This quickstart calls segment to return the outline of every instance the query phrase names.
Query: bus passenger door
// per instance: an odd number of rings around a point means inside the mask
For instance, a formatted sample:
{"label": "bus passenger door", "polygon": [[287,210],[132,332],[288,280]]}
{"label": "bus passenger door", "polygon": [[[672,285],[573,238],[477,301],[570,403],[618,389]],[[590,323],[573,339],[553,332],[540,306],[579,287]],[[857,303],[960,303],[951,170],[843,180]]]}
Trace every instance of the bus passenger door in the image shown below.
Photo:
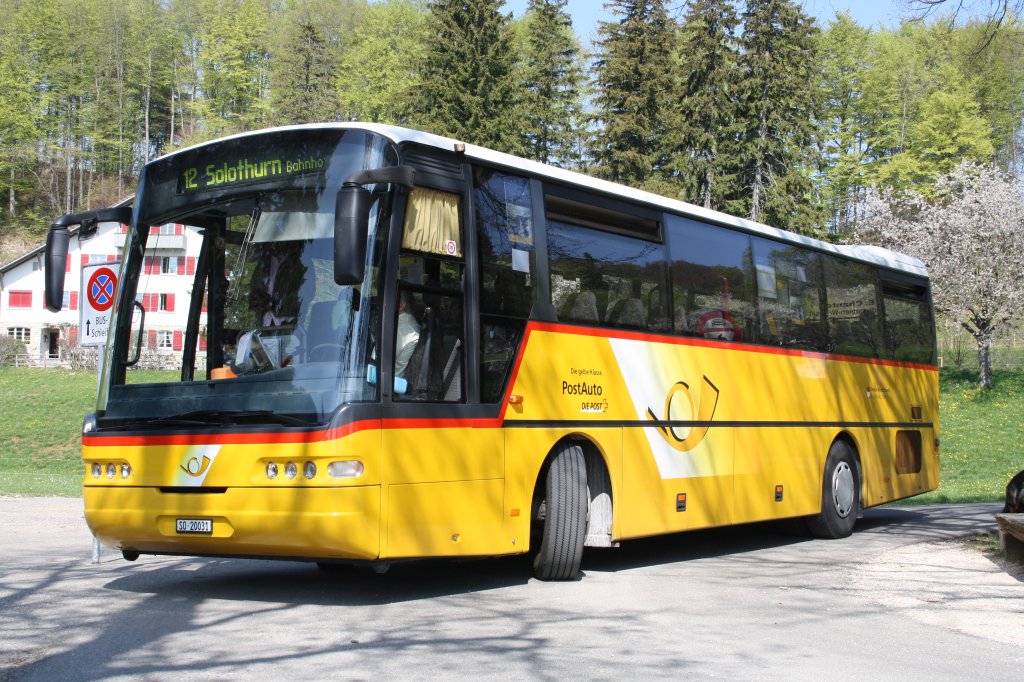
{"label": "bus passenger door", "polygon": [[384,358],[389,368],[382,372],[391,397],[385,400],[383,431],[384,467],[382,558],[498,554],[501,534],[504,466],[501,432],[495,425],[481,428],[480,409],[470,401],[471,380],[467,372],[467,359],[475,355],[469,350],[466,262],[465,196],[453,187],[417,186],[410,192],[401,227],[401,237],[392,241],[392,267],[395,274],[386,287]]}

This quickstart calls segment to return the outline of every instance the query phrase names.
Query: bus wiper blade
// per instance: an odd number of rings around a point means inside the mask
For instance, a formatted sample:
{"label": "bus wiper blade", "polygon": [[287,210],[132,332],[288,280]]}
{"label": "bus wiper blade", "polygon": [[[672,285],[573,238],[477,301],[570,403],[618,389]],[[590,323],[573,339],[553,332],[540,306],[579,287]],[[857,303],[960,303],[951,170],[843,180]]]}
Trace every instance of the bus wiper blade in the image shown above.
{"label": "bus wiper blade", "polygon": [[188,425],[229,424],[235,425],[243,423],[248,424],[272,423],[290,426],[311,426],[313,422],[296,417],[267,410],[199,410],[190,412],[153,419],[144,423],[148,425]]}

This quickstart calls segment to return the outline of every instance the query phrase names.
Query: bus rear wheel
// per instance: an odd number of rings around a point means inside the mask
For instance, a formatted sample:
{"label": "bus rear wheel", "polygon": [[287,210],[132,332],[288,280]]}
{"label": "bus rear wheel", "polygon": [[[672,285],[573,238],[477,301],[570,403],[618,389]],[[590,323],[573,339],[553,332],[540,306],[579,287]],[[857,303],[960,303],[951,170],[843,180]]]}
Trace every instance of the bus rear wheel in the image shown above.
{"label": "bus rear wheel", "polygon": [[807,527],[813,537],[833,539],[851,536],[860,508],[859,492],[860,486],[856,457],[850,445],[840,440],[833,443],[826,460],[823,477],[821,511],[816,515],[807,518]]}
{"label": "bus rear wheel", "polygon": [[543,533],[540,548],[534,560],[534,575],[541,580],[572,580],[579,574],[586,533],[588,502],[588,493],[584,455],[581,446],[569,443],[559,443],[548,469],[545,484]]}

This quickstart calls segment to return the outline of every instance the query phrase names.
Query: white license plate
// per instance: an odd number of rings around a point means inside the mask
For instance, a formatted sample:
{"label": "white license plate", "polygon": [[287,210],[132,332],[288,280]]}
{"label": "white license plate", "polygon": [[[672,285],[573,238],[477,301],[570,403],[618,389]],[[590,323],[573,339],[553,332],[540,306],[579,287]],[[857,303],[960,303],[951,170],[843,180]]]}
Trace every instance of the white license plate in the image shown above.
{"label": "white license plate", "polygon": [[180,518],[176,520],[176,531],[180,534],[212,534],[212,519],[182,519]]}

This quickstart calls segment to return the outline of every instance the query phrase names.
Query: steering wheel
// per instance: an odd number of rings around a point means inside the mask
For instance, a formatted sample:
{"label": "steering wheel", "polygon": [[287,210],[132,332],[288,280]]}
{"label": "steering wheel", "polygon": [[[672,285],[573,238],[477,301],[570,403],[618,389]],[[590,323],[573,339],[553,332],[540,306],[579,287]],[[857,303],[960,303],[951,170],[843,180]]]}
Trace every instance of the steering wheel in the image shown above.
{"label": "steering wheel", "polygon": [[[339,343],[320,343],[311,348],[307,356],[309,362],[324,361],[328,361],[337,358],[341,353],[343,349],[343,345]],[[322,359],[319,355],[323,355]]]}

